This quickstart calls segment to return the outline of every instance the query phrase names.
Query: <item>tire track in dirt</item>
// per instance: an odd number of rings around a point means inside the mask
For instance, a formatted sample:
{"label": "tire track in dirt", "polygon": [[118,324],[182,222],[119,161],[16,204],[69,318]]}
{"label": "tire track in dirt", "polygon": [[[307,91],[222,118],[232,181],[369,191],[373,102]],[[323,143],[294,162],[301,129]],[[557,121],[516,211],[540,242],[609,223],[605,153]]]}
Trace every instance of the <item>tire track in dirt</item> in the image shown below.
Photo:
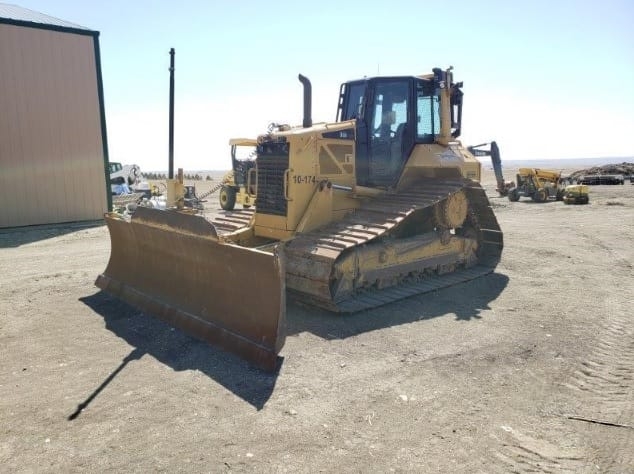
{"label": "tire track in dirt", "polygon": [[[571,379],[565,386],[587,400],[576,409],[581,413],[563,414],[579,423],[586,423],[592,436],[599,439],[610,438],[610,443],[595,443],[595,464],[604,472],[634,472],[634,333],[633,318],[626,310],[631,303],[628,299],[634,292],[631,275],[632,263],[608,244],[604,243],[598,236],[584,233],[582,236],[609,254],[606,264],[612,263],[613,271],[611,281],[614,288],[621,288],[621,293],[603,301],[603,305],[605,318],[592,353],[588,357],[572,375]],[[628,276],[622,279],[619,275],[624,269]]]}
{"label": "tire track in dirt", "polygon": [[599,238],[595,235],[585,233],[581,233],[581,236],[593,244],[605,251],[614,261],[614,267],[624,269],[629,272],[630,272],[634,265],[625,257],[619,252],[610,246],[606,244]]}
{"label": "tire track in dirt", "polygon": [[[621,291],[597,304],[601,309],[597,323],[595,342],[587,346],[588,353],[560,383],[565,410],[575,411],[551,413],[544,419],[527,420],[519,427],[502,426],[490,436],[498,441],[498,449],[490,451],[485,465],[493,467],[486,472],[511,472],[516,473],[539,472],[569,473],[586,472],[634,472],[634,324],[634,318],[628,315],[628,295],[634,294],[630,289],[632,263],[627,258],[595,235],[580,235],[606,253],[605,259],[600,265],[610,268],[605,284]],[[547,414],[546,406],[554,400],[535,400],[540,404],[542,413]],[[536,383],[545,383],[529,370],[527,374]],[[549,426],[544,430],[542,424]]]}
{"label": "tire track in dirt", "polygon": [[588,432],[594,439],[610,438],[610,444],[594,443],[595,455],[594,463],[604,472],[632,472],[634,468],[634,330],[631,317],[624,315],[618,301],[613,299],[604,301],[606,313],[611,315],[605,323],[597,340],[595,349],[573,374],[570,381],[564,385],[577,395],[582,402],[577,409],[578,413],[562,414],[577,423],[587,423]]}
{"label": "tire track in dirt", "polygon": [[[561,383],[569,406],[576,406],[574,413],[553,413],[549,420],[535,420],[532,427],[528,422],[519,427],[500,426],[500,431],[492,436],[499,442],[499,449],[489,453],[489,458],[484,464],[493,467],[493,472],[527,473],[532,472],[574,473],[581,472],[634,472],[634,330],[628,316],[623,314],[617,300],[604,301],[605,314],[609,315],[599,330],[594,348],[585,360],[579,362],[569,378]],[[544,431],[537,426],[543,423],[549,423],[549,429]]]}
{"label": "tire track in dirt", "polygon": [[587,462],[580,451],[574,448],[563,448],[557,443],[542,439],[538,439],[507,426],[501,426],[502,430],[507,433],[499,451],[493,453],[494,459],[495,472],[504,473],[526,473],[533,472],[556,473],[580,473],[587,466]]}

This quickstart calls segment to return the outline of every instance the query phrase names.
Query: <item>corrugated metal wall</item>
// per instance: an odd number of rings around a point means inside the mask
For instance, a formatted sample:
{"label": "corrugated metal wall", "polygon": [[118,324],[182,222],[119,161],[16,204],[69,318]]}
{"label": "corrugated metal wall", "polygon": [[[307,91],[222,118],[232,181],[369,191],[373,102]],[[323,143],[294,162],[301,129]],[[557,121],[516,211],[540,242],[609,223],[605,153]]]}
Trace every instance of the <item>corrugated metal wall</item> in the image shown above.
{"label": "corrugated metal wall", "polygon": [[94,41],[92,36],[0,23],[0,227],[5,227],[99,219],[107,209],[104,157]]}

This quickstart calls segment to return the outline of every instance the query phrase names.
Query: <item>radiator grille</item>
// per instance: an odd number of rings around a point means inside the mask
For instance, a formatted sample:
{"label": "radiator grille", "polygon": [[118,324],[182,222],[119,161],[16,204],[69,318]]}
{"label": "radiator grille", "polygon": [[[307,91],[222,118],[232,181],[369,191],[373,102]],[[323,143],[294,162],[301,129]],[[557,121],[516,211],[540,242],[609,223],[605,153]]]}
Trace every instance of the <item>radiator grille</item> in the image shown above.
{"label": "radiator grille", "polygon": [[257,188],[256,213],[284,216],[287,214],[287,202],[284,195],[284,174],[289,165],[289,157],[288,144],[280,142],[269,142],[258,145],[257,152]]}

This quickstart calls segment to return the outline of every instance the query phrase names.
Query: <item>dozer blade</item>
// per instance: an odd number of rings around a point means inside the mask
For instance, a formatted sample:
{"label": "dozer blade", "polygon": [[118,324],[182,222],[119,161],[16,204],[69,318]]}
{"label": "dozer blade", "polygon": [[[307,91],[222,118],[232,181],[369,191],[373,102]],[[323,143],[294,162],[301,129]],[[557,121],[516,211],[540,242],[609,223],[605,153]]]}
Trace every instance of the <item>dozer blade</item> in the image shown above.
{"label": "dozer blade", "polygon": [[111,256],[105,272],[98,277],[95,284],[101,289],[142,310],[224,350],[234,353],[264,370],[275,370],[277,363],[277,356],[285,341],[285,282],[284,259],[281,250],[270,253],[219,242],[214,226],[203,218],[172,211],[164,211],[139,207],[129,222],[113,214],[106,214],[105,219],[111,236]]}

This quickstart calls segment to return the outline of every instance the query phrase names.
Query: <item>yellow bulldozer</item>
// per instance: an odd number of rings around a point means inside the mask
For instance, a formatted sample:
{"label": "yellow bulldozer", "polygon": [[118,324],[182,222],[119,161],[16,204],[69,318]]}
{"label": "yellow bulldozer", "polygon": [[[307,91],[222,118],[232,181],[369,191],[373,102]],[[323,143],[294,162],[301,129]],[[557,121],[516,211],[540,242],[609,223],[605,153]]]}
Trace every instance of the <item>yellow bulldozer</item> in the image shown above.
{"label": "yellow bulldozer", "polygon": [[432,73],[418,76],[376,77],[350,81],[341,85],[335,122],[313,123],[311,111],[311,83],[306,77],[298,75],[305,94],[302,126],[277,125],[252,141],[256,146],[254,165],[244,176],[255,194],[254,211],[243,224],[229,227],[180,210],[181,179],[170,179],[168,188],[174,208],[166,210],[139,208],[130,220],[112,213],[105,216],[111,237],[111,258],[105,271],[95,282],[100,288],[204,340],[235,353],[262,369],[273,370],[285,337],[284,322],[287,296],[334,312],[347,313],[383,305],[407,297],[449,286],[492,272],[501,258],[503,236],[480,180],[481,164],[459,141],[462,113],[462,83],[454,83],[452,69],[434,68]]}

